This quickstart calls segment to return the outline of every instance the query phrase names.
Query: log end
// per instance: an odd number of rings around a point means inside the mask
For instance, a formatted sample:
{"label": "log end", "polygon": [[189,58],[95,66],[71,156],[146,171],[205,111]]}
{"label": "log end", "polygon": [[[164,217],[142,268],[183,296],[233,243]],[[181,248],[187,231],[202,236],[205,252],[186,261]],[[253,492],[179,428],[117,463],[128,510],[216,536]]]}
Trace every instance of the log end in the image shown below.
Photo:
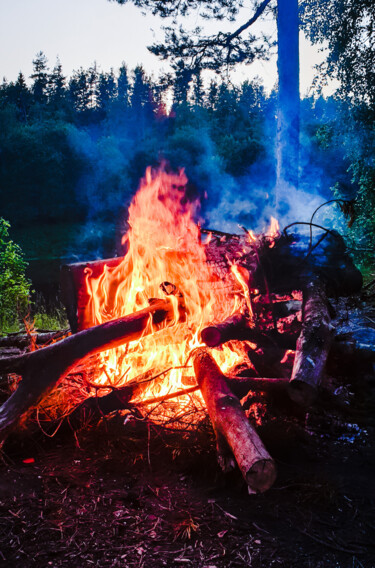
{"label": "log end", "polygon": [[204,328],[201,333],[201,338],[204,343],[209,347],[214,347],[218,346],[221,342],[221,334],[219,330],[214,326],[209,326],[205,328]]}
{"label": "log end", "polygon": [[313,386],[301,380],[294,379],[289,382],[287,391],[290,398],[292,400],[301,406],[306,407],[310,407],[315,401],[317,397],[317,389]]}
{"label": "log end", "polygon": [[262,493],[268,490],[272,486],[276,479],[277,473],[275,462],[271,459],[262,459],[257,461],[256,461],[246,474],[245,479],[247,483],[249,494]]}

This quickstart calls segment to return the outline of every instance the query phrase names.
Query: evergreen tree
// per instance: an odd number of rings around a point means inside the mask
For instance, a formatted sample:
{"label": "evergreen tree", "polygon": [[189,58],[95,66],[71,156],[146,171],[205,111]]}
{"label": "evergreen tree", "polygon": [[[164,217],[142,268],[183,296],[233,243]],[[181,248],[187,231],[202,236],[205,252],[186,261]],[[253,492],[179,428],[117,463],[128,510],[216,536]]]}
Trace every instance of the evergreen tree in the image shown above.
{"label": "evergreen tree", "polygon": [[98,109],[105,112],[108,108],[109,104],[116,98],[116,82],[113,70],[111,70],[110,73],[101,72],[98,77],[97,90],[96,101]]}
{"label": "evergreen tree", "polygon": [[30,77],[33,81],[32,89],[34,97],[35,102],[41,104],[45,104],[47,100],[48,72],[47,59],[44,53],[41,50],[36,56],[36,57],[33,61],[33,72]]}
{"label": "evergreen tree", "polygon": [[49,102],[53,107],[54,109],[58,109],[62,104],[65,98],[66,92],[66,79],[62,72],[62,66],[58,58],[56,64],[48,78],[48,98]]}
{"label": "evergreen tree", "polygon": [[117,82],[117,99],[126,109],[129,104],[129,89],[130,91],[128,73],[125,63],[122,63],[121,68],[120,66]]}
{"label": "evergreen tree", "polygon": [[17,80],[15,84],[10,84],[8,88],[8,98],[9,102],[15,104],[19,112],[19,117],[20,121],[26,123],[28,119],[29,109],[31,104],[32,96],[26,82],[24,75],[20,72],[18,76]]}
{"label": "evergreen tree", "polygon": [[218,93],[218,89],[219,89],[216,81],[215,80],[211,80],[210,84],[206,98],[206,105],[208,109],[211,113],[215,111],[217,107]]}
{"label": "evergreen tree", "polygon": [[77,112],[81,113],[88,110],[91,105],[91,94],[89,88],[87,72],[81,68],[77,71],[74,71],[72,76],[69,82],[69,96],[72,102],[74,108]]}
{"label": "evergreen tree", "polygon": [[89,109],[94,109],[97,105],[98,81],[99,77],[96,62],[95,64],[86,71],[86,81],[88,94],[89,104]]}
{"label": "evergreen tree", "polygon": [[174,74],[173,97],[173,105],[180,105],[188,102],[189,92],[193,74],[191,69],[185,65],[184,60],[180,59],[174,63]]}
{"label": "evergreen tree", "polygon": [[193,77],[193,102],[195,106],[203,106],[204,95],[203,82],[201,74],[201,70],[198,68],[194,74]]}

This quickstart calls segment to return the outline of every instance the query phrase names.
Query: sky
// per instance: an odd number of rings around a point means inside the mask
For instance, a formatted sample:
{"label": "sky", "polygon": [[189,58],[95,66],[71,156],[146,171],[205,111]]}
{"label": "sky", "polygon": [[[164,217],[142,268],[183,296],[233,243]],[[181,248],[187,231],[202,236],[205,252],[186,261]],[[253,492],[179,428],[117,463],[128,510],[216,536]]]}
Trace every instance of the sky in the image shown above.
{"label": "sky", "polygon": [[[0,0],[0,80],[4,77],[9,81],[15,81],[20,70],[28,78],[32,72],[32,61],[38,52],[43,51],[48,59],[50,68],[54,66],[58,57],[62,65],[64,74],[68,76],[81,67],[86,69],[96,62],[100,70],[108,71],[112,68],[116,71],[124,61],[131,70],[138,64],[142,64],[148,74],[157,75],[162,70],[168,71],[168,64],[147,51],[147,45],[162,39],[163,34],[160,28],[164,21],[151,15],[143,16],[140,9],[131,4],[122,5],[106,0]],[[302,96],[308,94],[314,75],[314,65],[321,60],[322,56],[316,47],[310,45],[301,33],[300,42],[300,84]],[[236,72],[234,80],[239,82],[259,76],[269,92],[276,82],[276,55],[268,62],[258,62],[240,69]],[[275,24],[270,20],[262,23],[276,38]],[[209,24],[213,32],[215,24]],[[195,26],[197,22],[192,20],[191,25]]]}

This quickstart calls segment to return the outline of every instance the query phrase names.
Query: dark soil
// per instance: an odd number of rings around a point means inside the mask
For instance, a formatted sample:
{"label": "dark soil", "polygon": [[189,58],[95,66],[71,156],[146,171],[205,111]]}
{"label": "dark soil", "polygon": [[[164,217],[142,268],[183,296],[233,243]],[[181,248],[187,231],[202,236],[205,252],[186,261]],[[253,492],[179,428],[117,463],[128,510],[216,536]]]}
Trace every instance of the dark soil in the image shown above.
{"label": "dark soil", "polygon": [[49,439],[36,435],[26,440],[25,431],[18,439],[12,438],[4,448],[0,492],[0,561],[4,566],[19,567],[166,567],[191,566],[195,568],[254,567],[303,567],[370,568],[375,566],[375,511],[374,470],[375,463],[374,420],[370,418],[356,427],[333,415],[325,415],[323,422],[310,414],[304,428],[296,422],[284,420],[271,421],[261,433],[278,465],[278,478],[273,488],[261,495],[249,495],[239,473],[222,476],[216,463],[213,435],[207,423],[188,436],[161,430],[155,426],[129,420],[125,425],[122,416],[103,422],[93,429]]}

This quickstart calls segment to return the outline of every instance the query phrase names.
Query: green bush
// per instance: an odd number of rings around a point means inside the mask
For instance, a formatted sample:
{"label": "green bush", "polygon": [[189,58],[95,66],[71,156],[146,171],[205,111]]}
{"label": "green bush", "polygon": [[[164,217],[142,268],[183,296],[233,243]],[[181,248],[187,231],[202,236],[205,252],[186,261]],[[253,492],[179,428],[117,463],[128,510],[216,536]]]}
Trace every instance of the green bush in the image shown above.
{"label": "green bush", "polygon": [[25,273],[27,265],[20,247],[9,239],[9,222],[0,217],[0,332],[5,332],[17,328],[19,320],[26,315],[29,305],[30,281],[26,278]]}

